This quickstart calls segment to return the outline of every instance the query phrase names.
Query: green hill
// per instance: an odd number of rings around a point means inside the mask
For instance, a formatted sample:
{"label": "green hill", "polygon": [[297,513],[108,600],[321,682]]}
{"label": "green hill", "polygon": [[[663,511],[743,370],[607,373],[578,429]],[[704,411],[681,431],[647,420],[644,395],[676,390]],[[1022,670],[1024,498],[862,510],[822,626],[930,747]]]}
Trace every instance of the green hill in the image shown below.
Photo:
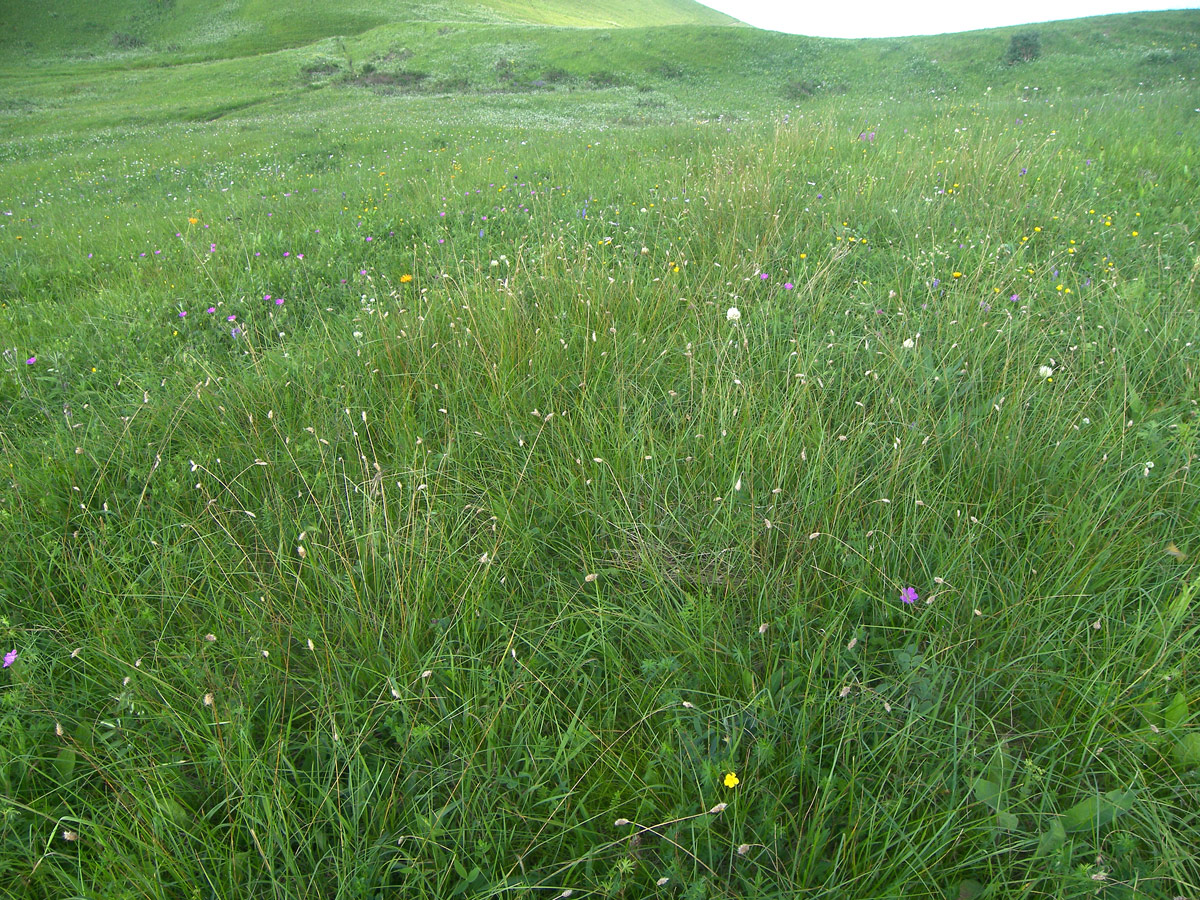
{"label": "green hill", "polygon": [[1199,896],[1200,686],[1200,258],[1200,11],[1136,14],[913,39],[837,41],[744,28],[690,3],[344,0],[0,0],[0,898],[392,900],[790,900],[794,898],[1085,898],[1155,900]]}
{"label": "green hill", "polygon": [[735,24],[734,19],[689,0],[615,0],[601,4],[572,0],[481,0],[421,2],[417,0],[352,1],[337,3],[275,2],[268,0],[121,0],[95,4],[78,0],[47,0],[32,11],[27,5],[7,3],[0,7],[0,52],[35,60],[127,57],[182,58],[249,55],[302,45],[333,36],[353,36],[383,25],[491,23],[585,27],[619,27],[691,24],[712,25]]}
{"label": "green hill", "polygon": [[788,35],[745,27],[689,0],[518,3],[513,0],[315,4],[292,1],[241,0],[222,4],[197,0],[135,0],[106,4],[51,0],[35,15],[10,3],[0,9],[0,111],[9,137],[53,133],[67,129],[206,120],[245,111],[286,108],[294,112],[403,101],[435,119],[462,116],[464,103],[529,114],[565,115],[567,120],[642,123],[753,114],[802,106],[820,96],[881,99],[990,92],[998,95],[1085,96],[1191,83],[1200,73],[1200,10],[1099,17],[1037,25],[1041,56],[1014,66],[1005,58],[1016,28],[903,39],[841,40]]}
{"label": "green hill", "polygon": [[1139,13],[1037,25],[1041,55],[1020,65],[1010,65],[1005,54],[1019,27],[926,37],[847,41],[749,29],[690,0],[618,1],[592,6],[578,0],[441,2],[397,0],[335,4],[256,0],[127,0],[105,4],[50,0],[35,13],[9,3],[0,8],[0,115],[10,138],[88,128],[213,119],[247,110],[352,108],[359,103],[406,103],[435,120],[463,115],[462,103],[526,115],[562,115],[566,124],[587,120],[641,124],[751,114],[802,106],[820,96],[873,98],[939,96],[980,92],[1019,96],[1048,90],[1070,98],[1193,82],[1200,72],[1200,10]]}

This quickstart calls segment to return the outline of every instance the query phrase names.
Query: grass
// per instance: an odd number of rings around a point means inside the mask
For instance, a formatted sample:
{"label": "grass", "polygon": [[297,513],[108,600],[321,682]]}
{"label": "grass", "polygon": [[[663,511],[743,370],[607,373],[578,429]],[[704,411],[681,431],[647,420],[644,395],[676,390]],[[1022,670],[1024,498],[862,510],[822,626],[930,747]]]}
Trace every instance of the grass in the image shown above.
{"label": "grass", "polygon": [[[0,683],[0,895],[151,897],[1052,897],[1171,898],[1200,892],[1195,574],[1200,498],[1190,474],[1198,452],[1195,50],[1196,15],[1185,11],[1041,27],[1043,59],[1010,69],[999,65],[1009,31],[906,41],[818,42],[727,27],[571,31],[492,22],[376,27],[354,38],[201,61],[185,46],[171,65],[44,56],[7,67],[0,189],[0,653],[16,652]],[[806,59],[826,87],[785,94]],[[417,83],[363,80],[364,62],[380,73],[423,72]],[[709,47],[739,48],[723,74]],[[931,92],[915,73],[955,82]]]}

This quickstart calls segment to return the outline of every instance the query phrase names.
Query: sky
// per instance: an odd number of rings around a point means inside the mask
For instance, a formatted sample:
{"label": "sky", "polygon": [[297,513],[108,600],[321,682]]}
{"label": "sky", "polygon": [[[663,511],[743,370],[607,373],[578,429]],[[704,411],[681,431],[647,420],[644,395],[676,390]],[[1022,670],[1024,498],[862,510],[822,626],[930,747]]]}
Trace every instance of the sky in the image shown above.
{"label": "sky", "polygon": [[704,4],[760,28],[813,36],[850,38],[903,36],[975,30],[1133,11],[1192,8],[1198,4],[1187,0],[1160,2],[1153,0],[1006,0],[1002,2],[963,2],[959,0],[936,0],[914,3],[903,0],[734,0],[699,0]]}

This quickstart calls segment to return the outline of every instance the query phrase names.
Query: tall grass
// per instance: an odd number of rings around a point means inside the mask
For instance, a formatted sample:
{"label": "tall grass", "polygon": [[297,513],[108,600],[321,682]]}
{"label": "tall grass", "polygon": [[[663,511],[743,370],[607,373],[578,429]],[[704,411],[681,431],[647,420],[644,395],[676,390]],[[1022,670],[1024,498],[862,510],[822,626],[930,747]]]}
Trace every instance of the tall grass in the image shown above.
{"label": "tall grass", "polygon": [[0,386],[0,651],[17,653],[0,680],[0,891],[17,896],[583,897],[1187,896],[1199,890],[1196,715],[1197,389],[1194,180],[1198,127],[1183,87],[1137,95],[846,102],[823,98],[776,117],[634,128],[582,114],[567,96],[538,101],[575,124],[559,134],[481,98],[471,125],[407,118],[362,124],[378,101],[147,130],[61,134],[48,161],[35,139],[9,142],[0,189],[0,330],[5,348]]}

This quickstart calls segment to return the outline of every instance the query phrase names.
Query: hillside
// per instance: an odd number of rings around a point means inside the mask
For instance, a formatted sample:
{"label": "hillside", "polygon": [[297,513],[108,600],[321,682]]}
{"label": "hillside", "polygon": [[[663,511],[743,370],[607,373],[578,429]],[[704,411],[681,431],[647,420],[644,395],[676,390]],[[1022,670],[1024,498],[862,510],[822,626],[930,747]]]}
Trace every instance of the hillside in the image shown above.
{"label": "hillside", "polygon": [[195,0],[0,3],[0,390],[0,898],[392,900],[766,900],[1200,897],[1200,534],[1199,12],[1104,17],[938,37],[852,41],[806,38],[729,25],[686,2]]}
{"label": "hillside", "polygon": [[1192,83],[1200,73],[1200,10],[1099,17],[1036,25],[1042,54],[1030,62],[1011,66],[1004,57],[1017,28],[902,39],[846,40],[814,38],[702,23],[732,21],[686,0],[611,3],[593,9],[580,2],[519,3],[501,0],[454,5],[396,0],[376,5],[246,1],[221,6],[189,0],[90,5],[58,0],[45,16],[18,15],[13,4],[4,6],[0,60],[0,113],[9,139],[58,133],[64,126],[104,128],[205,120],[274,110],[387,109],[390,116],[402,108],[436,120],[452,120],[481,105],[499,115],[563,117],[567,126],[586,121],[665,124],[691,118],[735,117],[799,108],[819,97],[872,99],[983,94],[1037,97],[1088,97]]}
{"label": "hillside", "polygon": [[668,25],[734,25],[732,18],[689,0],[616,0],[601,4],[574,0],[432,0],[383,0],[376,2],[349,0],[340,3],[254,0],[116,0],[97,4],[80,0],[47,0],[33,9],[29,4],[0,4],[0,51],[11,65],[15,58],[36,62],[150,58],[160,61],[252,55],[310,43],[334,36],[348,37],[385,25],[489,23],[583,27],[616,27]]}

